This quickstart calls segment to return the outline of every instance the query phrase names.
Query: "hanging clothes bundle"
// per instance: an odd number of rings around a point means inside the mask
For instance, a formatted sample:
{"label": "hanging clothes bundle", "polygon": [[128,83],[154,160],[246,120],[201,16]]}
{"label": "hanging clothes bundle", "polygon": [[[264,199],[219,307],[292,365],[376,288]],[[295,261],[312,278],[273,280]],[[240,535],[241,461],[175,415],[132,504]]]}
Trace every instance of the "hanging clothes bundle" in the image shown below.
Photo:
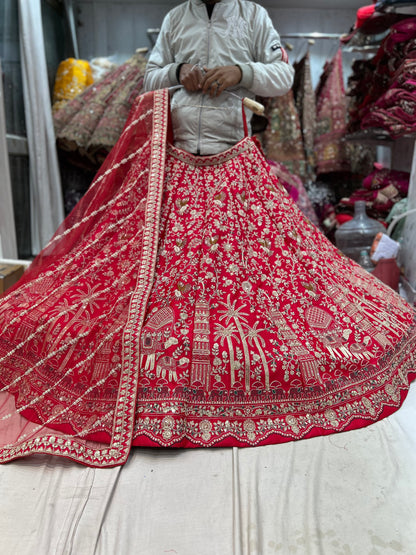
{"label": "hanging clothes bundle", "polygon": [[348,99],[348,118],[347,133],[353,133],[361,129],[362,111],[363,107],[368,103],[373,86],[382,87],[384,91],[386,86],[381,84],[385,81],[380,75],[374,83],[374,74],[376,67],[374,59],[357,59],[352,63],[351,70],[351,74],[348,80],[348,88],[347,93]]}
{"label": "hanging clothes bundle", "polygon": [[299,116],[302,134],[306,163],[306,167],[305,178],[314,179],[314,173],[315,161],[314,145],[316,122],[316,110],[315,95],[312,84],[310,61],[310,55],[309,50],[300,61],[294,64],[295,72],[295,76],[293,88],[295,101]]}
{"label": "hanging clothes bundle", "polygon": [[317,119],[315,145],[315,150],[317,162],[316,168],[317,174],[344,171],[350,171],[350,165],[347,154],[346,146],[343,140],[346,133],[346,123],[347,105],[343,78],[342,53],[339,48],[333,59],[325,64],[324,70],[316,91]]}
{"label": "hanging clothes bundle", "polygon": [[73,163],[84,166],[98,168],[119,138],[134,100],[141,93],[146,63],[146,59],[142,51],[138,51],[128,60],[124,64],[109,72],[98,82],[93,84],[58,111],[54,113],[54,125],[58,146]]}
{"label": "hanging clothes bundle", "polygon": [[[392,138],[396,139],[416,131],[416,18],[409,18],[395,24],[388,35],[384,40],[375,58],[375,71],[372,75],[372,92],[361,110],[363,117],[361,124],[361,128],[383,128]],[[382,89],[377,83],[381,75],[383,85]]]}
{"label": "hanging clothes bundle", "polygon": [[264,133],[263,140],[266,156],[272,160],[283,164],[293,173],[302,176],[306,175],[307,171],[300,121],[294,98],[293,90],[282,96],[268,99],[264,102],[266,106],[265,114],[268,120],[268,125]]}

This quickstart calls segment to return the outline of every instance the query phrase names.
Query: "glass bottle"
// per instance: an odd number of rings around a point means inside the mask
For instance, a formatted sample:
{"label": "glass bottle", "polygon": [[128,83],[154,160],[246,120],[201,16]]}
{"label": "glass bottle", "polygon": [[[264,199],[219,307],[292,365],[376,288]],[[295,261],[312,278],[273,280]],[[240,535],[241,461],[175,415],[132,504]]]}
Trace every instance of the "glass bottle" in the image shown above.
{"label": "glass bottle", "polygon": [[356,201],[354,207],[354,215],[353,219],[341,225],[335,233],[335,238],[336,246],[346,255],[358,262],[362,251],[364,250],[369,254],[375,236],[380,232],[385,232],[385,227],[378,221],[367,216],[366,211],[366,205],[365,201]]}

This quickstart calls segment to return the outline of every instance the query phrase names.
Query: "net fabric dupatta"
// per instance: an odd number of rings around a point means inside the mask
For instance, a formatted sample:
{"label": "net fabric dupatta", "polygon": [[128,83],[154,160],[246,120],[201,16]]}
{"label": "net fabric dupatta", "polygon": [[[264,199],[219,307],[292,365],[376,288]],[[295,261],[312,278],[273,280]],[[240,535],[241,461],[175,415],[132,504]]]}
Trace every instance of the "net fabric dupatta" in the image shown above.
{"label": "net fabric dupatta", "polygon": [[166,136],[168,124],[168,94],[162,91],[139,96],[136,101],[120,139],[108,157],[85,196],[63,223],[47,246],[33,262],[18,285],[2,301],[0,307],[1,334],[0,351],[1,414],[0,419],[1,460],[5,461],[33,453],[46,453],[65,456],[89,465],[108,466],[124,463],[131,445],[137,385],[137,340],[153,276],[156,256],[158,221],[163,184]]}

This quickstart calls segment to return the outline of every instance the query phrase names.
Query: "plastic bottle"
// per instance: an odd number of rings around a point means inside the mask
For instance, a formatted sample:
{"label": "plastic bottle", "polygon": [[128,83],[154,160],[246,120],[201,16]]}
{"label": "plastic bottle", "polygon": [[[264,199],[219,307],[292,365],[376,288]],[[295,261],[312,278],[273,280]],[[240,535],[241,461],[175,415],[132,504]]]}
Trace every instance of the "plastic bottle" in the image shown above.
{"label": "plastic bottle", "polygon": [[363,249],[360,254],[358,261],[361,267],[370,272],[372,272],[373,271],[375,267],[371,260],[369,253],[367,250]]}
{"label": "plastic bottle", "polygon": [[339,227],[335,234],[335,238],[336,246],[345,254],[357,262],[358,262],[362,251],[364,250],[368,253],[375,237],[378,232],[385,232],[385,227],[378,221],[368,217],[366,213],[366,205],[365,201],[356,201],[354,207],[354,218]]}

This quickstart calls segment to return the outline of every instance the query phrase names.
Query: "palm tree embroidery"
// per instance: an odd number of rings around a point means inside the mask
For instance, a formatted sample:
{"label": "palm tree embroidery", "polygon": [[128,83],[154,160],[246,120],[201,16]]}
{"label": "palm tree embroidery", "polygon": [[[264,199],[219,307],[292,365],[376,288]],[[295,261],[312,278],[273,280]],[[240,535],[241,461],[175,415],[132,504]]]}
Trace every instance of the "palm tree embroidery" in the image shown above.
{"label": "palm tree embroidery", "polygon": [[94,308],[98,308],[100,306],[99,302],[103,297],[103,293],[100,289],[100,285],[97,284],[91,287],[88,283],[87,285],[87,291],[80,289],[73,293],[72,297],[74,300],[72,306],[80,305],[77,311],[73,313],[69,321],[62,328],[60,332],[56,337],[53,343],[50,347],[50,349],[55,349],[62,337],[66,334],[70,327],[74,327],[81,317],[81,321],[85,321],[85,318],[93,312]]}
{"label": "palm tree embroidery", "polygon": [[263,364],[264,373],[265,377],[265,387],[267,391],[270,387],[270,378],[268,365],[265,354],[262,347],[265,347],[265,339],[261,336],[261,332],[266,331],[265,329],[257,327],[260,322],[255,322],[254,326],[249,328],[246,337],[250,343],[254,343],[257,348]]}
{"label": "palm tree embroidery", "polygon": [[246,392],[250,392],[250,359],[248,346],[246,340],[246,336],[241,321],[247,324],[247,313],[243,311],[243,307],[236,308],[237,298],[231,304],[230,295],[229,293],[226,303],[220,302],[225,308],[225,310],[219,310],[219,313],[223,315],[218,317],[221,320],[226,320],[226,324],[228,325],[232,319],[233,319],[239,333],[243,349],[244,356],[245,384]]}
{"label": "palm tree embroidery", "polygon": [[217,322],[215,331],[216,335],[216,338],[220,343],[223,346],[226,340],[227,343],[230,357],[231,381],[231,387],[233,387],[235,382],[235,356],[232,339],[237,340],[238,338],[236,334],[237,330],[235,326],[231,324],[225,327]]}

